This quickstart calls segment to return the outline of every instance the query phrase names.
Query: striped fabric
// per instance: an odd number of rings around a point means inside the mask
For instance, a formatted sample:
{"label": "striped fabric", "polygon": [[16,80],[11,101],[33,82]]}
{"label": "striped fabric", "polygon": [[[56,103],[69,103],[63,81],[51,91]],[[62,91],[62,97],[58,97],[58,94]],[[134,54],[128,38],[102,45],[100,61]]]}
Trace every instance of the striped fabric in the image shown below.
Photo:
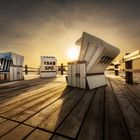
{"label": "striped fabric", "polygon": [[4,58],[0,59],[0,72],[9,72],[10,71],[10,67],[12,64],[12,60],[11,59],[7,59]]}

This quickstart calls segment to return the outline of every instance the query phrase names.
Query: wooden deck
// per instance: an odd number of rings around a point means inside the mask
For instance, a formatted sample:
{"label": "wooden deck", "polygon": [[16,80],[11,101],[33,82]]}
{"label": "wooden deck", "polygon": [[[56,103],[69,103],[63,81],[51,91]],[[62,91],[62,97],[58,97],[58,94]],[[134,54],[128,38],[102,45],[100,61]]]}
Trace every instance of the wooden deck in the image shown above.
{"label": "wooden deck", "polygon": [[45,140],[49,139],[54,140],[67,140],[71,139],[86,140],[140,140],[140,85],[126,85],[122,79],[114,76],[108,78],[108,86],[103,87],[89,91],[84,90],[75,88],[67,87],[65,82],[64,77],[59,77],[55,79],[39,79],[39,78],[22,81],[15,83],[6,84],[0,85],[0,140],[19,140],[23,139],[28,140]]}

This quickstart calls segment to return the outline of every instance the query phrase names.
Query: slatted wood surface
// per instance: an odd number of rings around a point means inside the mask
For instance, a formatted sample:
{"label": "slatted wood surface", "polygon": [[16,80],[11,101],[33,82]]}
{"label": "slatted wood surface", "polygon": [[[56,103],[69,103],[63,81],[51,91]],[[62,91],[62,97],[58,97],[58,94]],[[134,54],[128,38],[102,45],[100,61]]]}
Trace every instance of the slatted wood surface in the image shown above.
{"label": "slatted wood surface", "polygon": [[76,88],[67,87],[64,77],[60,77],[52,79],[41,79],[39,78],[16,82],[12,82],[8,84],[1,84],[0,87],[0,140],[45,140],[49,139],[54,140],[68,140],[72,139],[85,140],[140,140],[140,85],[127,85],[122,78],[113,76],[107,78],[108,86],[103,87],[88,91]]}

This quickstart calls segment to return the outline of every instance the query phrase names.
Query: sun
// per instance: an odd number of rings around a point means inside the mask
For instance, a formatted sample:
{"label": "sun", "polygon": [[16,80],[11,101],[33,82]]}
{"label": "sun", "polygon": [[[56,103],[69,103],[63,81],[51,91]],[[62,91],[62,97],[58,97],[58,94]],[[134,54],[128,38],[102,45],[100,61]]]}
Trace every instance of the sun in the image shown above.
{"label": "sun", "polygon": [[78,59],[79,51],[78,47],[72,47],[68,49],[67,54],[69,58],[70,59],[74,61],[76,61]]}

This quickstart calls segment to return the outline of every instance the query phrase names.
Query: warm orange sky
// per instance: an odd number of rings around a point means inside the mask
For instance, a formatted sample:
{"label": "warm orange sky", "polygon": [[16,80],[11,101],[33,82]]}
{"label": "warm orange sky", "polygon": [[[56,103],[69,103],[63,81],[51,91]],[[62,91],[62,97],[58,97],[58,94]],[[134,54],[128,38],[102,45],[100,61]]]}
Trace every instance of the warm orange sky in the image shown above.
{"label": "warm orange sky", "polygon": [[127,0],[127,3],[123,1],[117,0],[105,0],[107,1],[99,0],[73,0],[71,1],[65,0],[14,0],[14,1],[8,0],[0,1],[0,52],[10,51],[15,52],[21,54],[25,56],[25,64],[34,67],[38,67],[40,62],[40,55],[48,55],[55,56],[58,60],[58,64],[62,63],[61,62],[65,63],[68,61],[72,61],[68,58],[67,53],[68,49],[74,46],[75,41],[81,37],[83,31],[87,32],[96,36],[121,49],[120,57],[124,55],[127,52],[132,52],[140,48],[140,7],[140,2],[136,0],[131,1]]}

